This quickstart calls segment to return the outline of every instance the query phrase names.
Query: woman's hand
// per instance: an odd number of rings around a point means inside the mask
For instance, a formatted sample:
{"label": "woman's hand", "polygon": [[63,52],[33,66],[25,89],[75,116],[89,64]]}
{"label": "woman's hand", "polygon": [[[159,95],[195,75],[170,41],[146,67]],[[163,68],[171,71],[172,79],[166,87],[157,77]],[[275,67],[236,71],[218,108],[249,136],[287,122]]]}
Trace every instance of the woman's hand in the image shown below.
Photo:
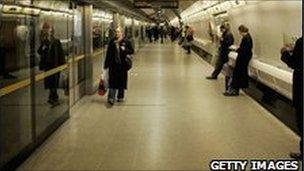
{"label": "woman's hand", "polygon": [[293,51],[293,49],[292,45],[288,44],[284,45],[281,49],[281,54],[283,54],[285,52],[289,52]]}
{"label": "woman's hand", "polygon": [[121,46],[121,48],[124,52],[126,48],[125,47],[125,46]]}

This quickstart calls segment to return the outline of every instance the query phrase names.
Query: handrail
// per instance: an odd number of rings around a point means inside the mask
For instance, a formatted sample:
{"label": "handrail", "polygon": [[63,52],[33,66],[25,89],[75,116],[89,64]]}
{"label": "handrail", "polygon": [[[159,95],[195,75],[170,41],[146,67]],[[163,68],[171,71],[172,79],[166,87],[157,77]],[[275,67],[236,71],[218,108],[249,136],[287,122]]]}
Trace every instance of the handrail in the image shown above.
{"label": "handrail", "polygon": [[22,88],[27,86],[30,85],[30,81],[31,82],[29,78],[25,79],[16,83],[10,85],[0,89],[0,97],[4,96],[5,95],[10,94],[10,93]]}

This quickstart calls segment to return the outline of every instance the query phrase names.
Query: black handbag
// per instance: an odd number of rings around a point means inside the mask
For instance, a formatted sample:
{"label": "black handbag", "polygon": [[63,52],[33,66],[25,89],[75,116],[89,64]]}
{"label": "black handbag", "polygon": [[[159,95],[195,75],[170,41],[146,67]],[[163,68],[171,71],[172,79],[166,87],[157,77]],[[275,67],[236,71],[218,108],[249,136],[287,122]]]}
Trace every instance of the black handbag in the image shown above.
{"label": "black handbag", "polygon": [[132,57],[127,56],[125,59],[126,63],[126,69],[129,70],[132,68],[133,62],[131,58]]}

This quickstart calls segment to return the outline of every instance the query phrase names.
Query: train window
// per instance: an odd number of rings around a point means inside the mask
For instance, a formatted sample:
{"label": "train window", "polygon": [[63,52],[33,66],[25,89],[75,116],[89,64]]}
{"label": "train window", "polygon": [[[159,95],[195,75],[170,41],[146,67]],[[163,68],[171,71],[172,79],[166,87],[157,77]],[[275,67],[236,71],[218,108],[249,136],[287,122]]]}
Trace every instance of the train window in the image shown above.
{"label": "train window", "polygon": [[92,18],[93,26],[93,47],[94,51],[105,47],[105,46],[108,42],[111,36],[113,36],[113,33],[111,33],[113,29],[111,28],[111,24],[113,21],[113,14],[103,11],[94,9],[93,12]]}
{"label": "train window", "polygon": [[[31,17],[26,17],[25,15],[3,12],[0,18],[0,60],[0,88],[4,87],[25,79],[29,78],[30,74],[30,45],[29,47],[30,41],[30,25]],[[8,6],[7,4],[3,7]]]}
{"label": "train window", "polygon": [[102,47],[102,29],[103,31],[102,23],[97,19],[98,20],[93,20],[93,49],[96,50]]}
{"label": "train window", "polygon": [[74,53],[76,57],[75,59],[77,62],[77,68],[78,72],[77,73],[77,77],[76,84],[78,84],[85,80],[85,62],[84,58],[78,58],[79,56],[84,55],[84,37],[82,36],[83,30],[83,25],[82,27],[83,21],[83,15],[82,17],[83,12],[83,8],[78,6],[77,9],[74,10],[74,35],[73,39],[74,47]]}
{"label": "train window", "polygon": [[36,92],[33,94],[34,104],[34,109],[36,114],[35,121],[36,125],[35,130],[36,135],[42,135],[48,128],[52,124],[58,119],[65,115],[68,111],[69,103],[69,94],[67,93],[69,90],[69,77],[68,66],[69,57],[73,56],[72,49],[72,38],[73,34],[72,30],[73,14],[68,8],[68,4],[63,2],[47,1],[41,1],[35,0],[33,5],[40,7],[46,8],[51,8],[51,10],[41,10],[40,15],[36,17],[35,24],[36,40],[35,38],[36,63],[34,69],[35,84],[33,86]]}
{"label": "train window", "polygon": [[73,39],[74,47],[74,51],[75,55],[80,55],[84,53],[84,42],[82,34],[82,10],[79,6],[74,12],[74,35]]}

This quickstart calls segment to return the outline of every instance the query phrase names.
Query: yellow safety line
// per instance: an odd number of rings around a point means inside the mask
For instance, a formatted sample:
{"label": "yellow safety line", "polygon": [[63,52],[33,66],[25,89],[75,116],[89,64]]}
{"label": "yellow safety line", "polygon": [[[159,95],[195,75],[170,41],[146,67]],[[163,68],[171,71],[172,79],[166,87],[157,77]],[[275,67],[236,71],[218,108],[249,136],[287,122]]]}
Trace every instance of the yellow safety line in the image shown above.
{"label": "yellow safety line", "polygon": [[29,79],[25,79],[21,81],[5,87],[0,89],[0,97],[6,95],[19,89],[27,86],[30,85],[30,79],[28,78]]}
{"label": "yellow safety line", "polygon": [[86,55],[79,55],[81,56],[76,56],[75,58],[75,62],[76,62],[86,57],[84,56]]}
{"label": "yellow safety line", "polygon": [[[84,54],[80,55],[73,58],[75,59],[74,62],[76,62],[84,58],[86,56]],[[71,58],[69,58],[68,61],[68,63],[72,63],[73,61],[73,59]]]}
{"label": "yellow safety line", "polygon": [[[28,79],[25,79],[16,83],[14,83],[5,87],[0,89],[0,97],[11,93],[22,88],[29,86],[31,81],[30,82],[30,78],[26,78]],[[61,71],[67,68],[67,64],[65,64],[60,66],[45,72],[37,74],[35,77],[35,81],[39,81],[43,79]]]}
{"label": "yellow safety line", "polygon": [[35,81],[39,81],[54,74],[59,72],[67,68],[68,66],[69,65],[65,64],[63,65],[62,65],[58,67],[52,69],[48,71],[35,75]]}
{"label": "yellow safety line", "polygon": [[[26,78],[28,79],[25,79],[16,83],[14,83],[5,87],[0,89],[0,97],[11,93],[15,91],[30,85],[30,78]],[[35,75],[35,80],[36,82],[41,80],[52,75],[61,71],[67,68],[68,66],[68,64],[65,64],[58,67],[52,69],[48,71]],[[79,55],[74,58],[76,62],[86,57],[84,56],[86,55]],[[103,49],[92,55],[95,56],[102,53],[105,50]],[[70,59],[69,58],[68,63],[72,63],[72,59]]]}

